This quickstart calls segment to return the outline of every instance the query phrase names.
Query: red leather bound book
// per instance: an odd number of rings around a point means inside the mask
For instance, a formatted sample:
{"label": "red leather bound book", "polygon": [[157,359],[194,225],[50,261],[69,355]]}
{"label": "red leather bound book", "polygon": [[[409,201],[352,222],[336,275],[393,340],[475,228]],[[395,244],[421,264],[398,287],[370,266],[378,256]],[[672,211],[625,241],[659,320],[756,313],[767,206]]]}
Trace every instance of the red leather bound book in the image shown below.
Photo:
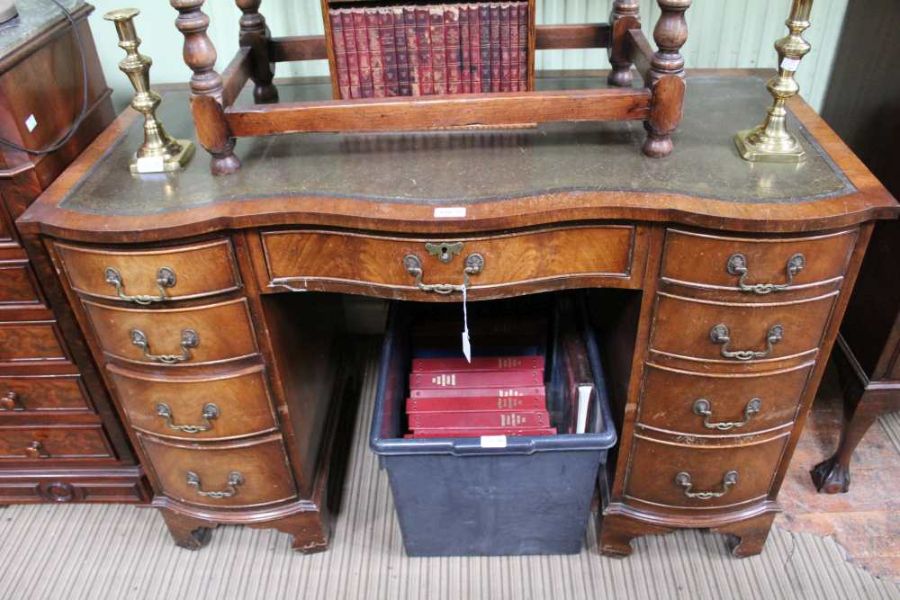
{"label": "red leather bound book", "polygon": [[384,76],[383,53],[381,44],[379,16],[377,9],[364,9],[366,14],[366,22],[369,50],[369,60],[372,72],[373,90],[373,97],[381,98],[385,96],[385,81]]}
{"label": "red leather bound book", "polygon": [[369,39],[366,21],[366,16],[364,10],[352,9],[357,50],[359,61],[360,84],[361,94],[362,97],[369,98],[374,96],[374,84],[372,75],[371,62],[369,47]]}
{"label": "red leather bound book", "polygon": [[505,92],[512,91],[512,76],[511,63],[512,57],[510,11],[510,5],[506,4],[501,4],[500,9],[500,40],[501,62],[501,91]]}
{"label": "red leather bound book", "polygon": [[404,9],[400,7],[395,7],[391,9],[392,11],[392,20],[394,37],[396,60],[396,66],[398,82],[398,90],[400,96],[408,96],[412,95],[410,76],[410,68],[407,43],[405,22],[404,21]]}
{"label": "red leather bound book", "polygon": [[488,4],[482,4],[478,6],[479,16],[479,34],[481,62],[481,92],[490,92],[492,89],[491,46],[490,9]]}
{"label": "red leather bound book", "polygon": [[546,410],[546,398],[535,396],[525,397],[484,397],[462,398],[411,398],[406,400],[406,413],[429,412],[444,412],[448,411],[459,412],[479,412],[519,410]]}
{"label": "red leather bound book", "polygon": [[418,430],[412,433],[403,435],[406,438],[413,438],[417,439],[430,438],[461,438],[504,435],[514,437],[530,436],[529,437],[556,435],[557,432],[555,428],[520,429],[512,428],[502,428],[504,429],[480,430],[470,430],[436,429]]}
{"label": "red leather bound book", "polygon": [[459,16],[459,8],[455,6],[444,6],[443,19],[445,51],[445,61],[447,77],[447,94],[458,94],[462,92],[461,78],[462,65],[460,39]]}
{"label": "red leather bound book", "polygon": [[412,373],[418,373],[448,371],[476,371],[545,369],[545,357],[541,355],[529,355],[527,356],[508,356],[474,357],[470,363],[464,358],[426,358],[412,359]]}
{"label": "red leather bound book", "polygon": [[419,64],[418,39],[416,21],[416,11],[414,7],[403,7],[404,26],[404,30],[407,48],[408,69],[408,73],[410,81],[410,93],[413,97],[422,95],[421,86],[421,70]]}
{"label": "red leather bound book", "polygon": [[458,388],[488,388],[537,386],[543,384],[543,370],[504,370],[502,371],[467,371],[416,373],[410,374],[409,385],[411,390]]}
{"label": "red leather bound book", "polygon": [[344,99],[350,98],[350,81],[347,63],[347,52],[343,34],[343,25],[341,11],[332,9],[329,12],[329,17],[331,21],[332,34],[335,58],[335,63],[339,89],[340,97]]}
{"label": "red leather bound book", "polygon": [[501,32],[501,13],[499,4],[493,3],[490,6],[490,42],[491,64],[491,92],[502,92],[502,75],[501,71],[502,59],[500,30]]}
{"label": "red leather bound book", "polygon": [[359,67],[358,51],[356,45],[356,38],[352,12],[349,10],[340,10],[343,33],[343,37],[346,49],[346,56],[349,80],[350,80],[349,98],[362,98],[361,89]]}
{"label": "red leather bound book", "polygon": [[535,397],[546,398],[546,392],[543,386],[527,387],[483,388],[447,388],[411,390],[411,398],[415,399],[436,398],[434,399],[459,398],[500,398]]}
{"label": "red leather bound book", "polygon": [[521,4],[515,3],[510,6],[510,33],[509,37],[510,55],[509,67],[510,69],[510,91],[520,91],[520,86],[519,59],[520,46],[519,35],[519,14],[518,10]]}
{"label": "red leather bound book", "polygon": [[460,93],[472,93],[472,68],[473,66],[470,39],[471,35],[470,31],[469,16],[471,12],[467,6],[461,5],[458,10],[459,39],[460,51]]}
{"label": "red leather bound book", "polygon": [[480,38],[481,34],[479,12],[478,6],[472,6],[467,9],[469,24],[469,46],[471,58],[471,93],[480,93],[482,90],[482,78],[481,74],[482,64],[481,45]]}
{"label": "red leather bound book", "polygon": [[429,8],[415,8],[416,22],[416,35],[418,47],[418,70],[421,95],[430,95],[434,94],[434,80],[432,60],[432,46],[430,32]]}
{"label": "red leather bound book", "polygon": [[422,429],[477,429],[481,430],[507,428],[524,429],[545,428],[550,426],[549,414],[545,411],[491,411],[489,412],[447,412],[409,413],[408,418],[409,428],[414,431]]}
{"label": "red leather bound book", "polygon": [[395,30],[393,20],[393,11],[389,9],[380,9],[378,13],[379,29],[379,35],[383,58],[384,90],[385,96],[392,97],[400,96],[396,46],[395,43]]}
{"label": "red leather bound book", "polygon": [[518,5],[518,28],[517,45],[516,49],[518,60],[518,73],[519,89],[523,91],[528,90],[528,43],[529,19],[528,4],[524,2]]}
{"label": "red leather bound book", "polygon": [[437,95],[443,95],[447,93],[447,81],[443,9],[439,7],[432,7],[428,9],[429,16],[432,56],[432,69],[434,84],[434,93]]}

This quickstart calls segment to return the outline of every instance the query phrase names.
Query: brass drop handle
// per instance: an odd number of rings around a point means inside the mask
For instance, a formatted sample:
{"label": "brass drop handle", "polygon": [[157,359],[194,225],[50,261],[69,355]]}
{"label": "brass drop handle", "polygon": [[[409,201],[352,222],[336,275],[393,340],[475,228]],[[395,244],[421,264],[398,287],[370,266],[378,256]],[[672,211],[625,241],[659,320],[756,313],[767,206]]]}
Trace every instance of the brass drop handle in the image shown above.
{"label": "brass drop handle", "polygon": [[224,490],[216,491],[203,491],[201,480],[198,474],[192,471],[188,471],[186,475],[186,484],[195,488],[198,495],[204,497],[212,499],[226,499],[235,496],[238,492],[238,488],[245,483],[244,478],[241,473],[237,471],[233,471],[229,473],[227,481],[227,486]]}
{"label": "brass drop handle", "polygon": [[738,287],[740,291],[762,295],[789,289],[793,285],[794,277],[803,270],[806,264],[805,256],[800,253],[795,254],[788,259],[786,266],[786,282],[782,284],[766,283],[751,284],[747,282],[749,275],[749,265],[746,256],[740,253],[735,253],[729,257],[726,266],[727,272],[734,276],[739,276]]}
{"label": "brass drop handle", "polygon": [[148,339],[145,333],[138,329],[132,329],[130,333],[132,344],[141,349],[144,357],[151,361],[170,365],[187,361],[192,358],[191,350],[199,346],[199,336],[195,330],[191,329],[184,329],[181,333],[181,354],[175,355],[156,355],[151,353]]}
{"label": "brass drop handle", "polygon": [[712,412],[711,404],[708,400],[700,398],[696,400],[693,405],[693,411],[696,415],[704,417],[703,424],[705,428],[721,431],[727,431],[743,427],[749,423],[752,418],[760,412],[761,408],[761,399],[757,398],[751,399],[746,406],[744,412],[744,418],[742,421],[722,422],[711,422]]}
{"label": "brass drop handle", "polygon": [[25,454],[28,458],[37,459],[46,459],[50,458],[50,455],[43,446],[42,442],[38,441],[33,441],[29,446],[25,448]]}
{"label": "brass drop handle", "polygon": [[404,256],[403,264],[408,273],[415,278],[415,284],[418,289],[427,293],[436,293],[442,295],[449,295],[453,293],[460,293],[470,285],[470,276],[478,275],[484,270],[485,258],[479,253],[468,254],[464,264],[463,277],[463,283],[459,285],[442,283],[432,284],[423,283],[424,275],[424,269],[418,256],[411,254]]}
{"label": "brass drop handle", "polygon": [[675,483],[679,486],[683,488],[683,494],[688,498],[700,500],[709,500],[723,497],[729,492],[731,488],[737,484],[738,480],[738,472],[734,470],[724,473],[720,491],[701,491],[697,492],[693,491],[693,485],[691,475],[686,472],[679,472],[675,478]]}
{"label": "brass drop handle", "polygon": [[123,279],[119,271],[112,267],[107,267],[105,271],[105,282],[113,286],[119,299],[141,305],[147,305],[162,302],[168,299],[166,289],[174,287],[176,283],[176,275],[173,269],[167,267],[163,267],[158,270],[157,275],[156,282],[159,292],[159,296],[139,295],[129,295],[125,292]]}
{"label": "brass drop handle", "polygon": [[20,396],[14,391],[10,390],[0,397],[0,411],[24,411],[26,408],[21,400]]}
{"label": "brass drop handle", "polygon": [[729,328],[724,324],[717,324],[710,331],[709,335],[712,342],[722,346],[720,353],[724,358],[742,361],[747,361],[760,359],[768,357],[774,351],[774,345],[781,341],[784,335],[784,329],[782,325],[778,324],[771,327],[768,331],[766,338],[767,345],[765,350],[760,351],[748,350],[729,350],[728,347],[731,341]]}
{"label": "brass drop handle", "polygon": [[169,405],[165,403],[158,403],[156,406],[156,412],[158,416],[164,419],[166,427],[173,430],[191,434],[195,434],[205,432],[210,430],[214,427],[212,421],[220,416],[220,411],[216,404],[208,403],[203,406],[201,416],[203,423],[199,425],[178,425],[174,423],[173,414]]}

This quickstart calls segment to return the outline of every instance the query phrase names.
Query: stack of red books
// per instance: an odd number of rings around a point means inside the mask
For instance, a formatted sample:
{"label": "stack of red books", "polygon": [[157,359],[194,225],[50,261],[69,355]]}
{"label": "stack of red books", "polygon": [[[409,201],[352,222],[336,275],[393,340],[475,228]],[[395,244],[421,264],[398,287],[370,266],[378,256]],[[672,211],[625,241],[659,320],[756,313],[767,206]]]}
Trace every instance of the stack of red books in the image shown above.
{"label": "stack of red books", "polygon": [[358,8],[329,9],[333,47],[339,88],[342,99],[524,91],[528,89],[528,39],[529,25],[528,2],[520,0],[507,2],[450,3],[381,6]]}
{"label": "stack of red books", "polygon": [[470,363],[462,358],[414,358],[409,381],[410,396],[407,400],[407,413],[410,432],[406,437],[422,438],[473,437],[492,435],[529,436],[554,435],[557,431],[550,423],[544,383],[544,356],[540,355],[516,356],[476,357]]}

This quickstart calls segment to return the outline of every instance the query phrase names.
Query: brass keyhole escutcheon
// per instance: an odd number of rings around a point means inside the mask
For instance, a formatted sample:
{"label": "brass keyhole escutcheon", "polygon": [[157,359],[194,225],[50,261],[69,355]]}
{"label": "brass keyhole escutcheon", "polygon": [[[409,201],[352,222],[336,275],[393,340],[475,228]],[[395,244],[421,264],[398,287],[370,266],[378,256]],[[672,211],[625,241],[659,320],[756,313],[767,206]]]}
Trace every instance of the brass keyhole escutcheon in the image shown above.
{"label": "brass keyhole escutcheon", "polygon": [[462,242],[427,242],[425,245],[426,250],[430,255],[435,257],[442,263],[446,264],[452,261],[454,257],[458,256],[462,252],[464,245]]}

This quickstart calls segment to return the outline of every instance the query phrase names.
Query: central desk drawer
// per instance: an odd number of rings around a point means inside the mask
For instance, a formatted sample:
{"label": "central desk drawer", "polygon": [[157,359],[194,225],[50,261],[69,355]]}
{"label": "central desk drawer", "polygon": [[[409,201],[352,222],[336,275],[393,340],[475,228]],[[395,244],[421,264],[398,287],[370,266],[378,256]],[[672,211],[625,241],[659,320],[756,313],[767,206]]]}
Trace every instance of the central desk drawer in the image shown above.
{"label": "central desk drawer", "polygon": [[239,299],[223,303],[193,308],[167,309],[126,309],[84,301],[85,309],[104,351],[110,355],[127,361],[158,366],[191,365],[219,362],[254,355],[257,349],[246,300]]}
{"label": "central desk drawer", "polygon": [[402,238],[327,231],[272,231],[261,234],[268,280],[262,283],[266,286],[284,286],[312,290],[328,288],[328,284],[355,284],[407,291],[418,290],[416,267],[419,271],[418,281],[424,285],[440,283],[458,286],[463,283],[466,267],[470,267],[469,282],[472,290],[510,285],[595,278],[630,278],[637,233],[634,226],[598,225],[559,228],[493,236],[448,238]]}

